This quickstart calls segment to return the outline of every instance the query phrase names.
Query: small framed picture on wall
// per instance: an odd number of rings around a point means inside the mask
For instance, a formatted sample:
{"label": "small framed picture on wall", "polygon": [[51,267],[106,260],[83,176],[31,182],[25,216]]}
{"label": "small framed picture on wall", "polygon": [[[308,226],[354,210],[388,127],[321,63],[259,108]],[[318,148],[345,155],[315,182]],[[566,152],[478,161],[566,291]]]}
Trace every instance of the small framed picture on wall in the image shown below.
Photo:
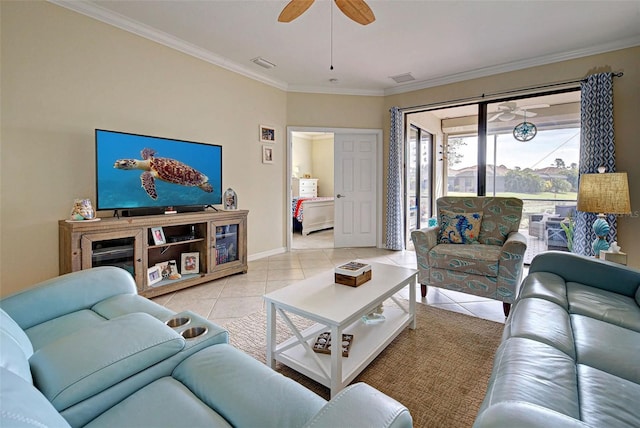
{"label": "small framed picture on wall", "polygon": [[273,148],[272,146],[264,145],[262,147],[262,162],[266,164],[272,164],[273,162],[274,153]]}
{"label": "small framed picture on wall", "polygon": [[260,125],[259,134],[260,138],[260,142],[265,143],[275,143],[275,128],[264,125]]}

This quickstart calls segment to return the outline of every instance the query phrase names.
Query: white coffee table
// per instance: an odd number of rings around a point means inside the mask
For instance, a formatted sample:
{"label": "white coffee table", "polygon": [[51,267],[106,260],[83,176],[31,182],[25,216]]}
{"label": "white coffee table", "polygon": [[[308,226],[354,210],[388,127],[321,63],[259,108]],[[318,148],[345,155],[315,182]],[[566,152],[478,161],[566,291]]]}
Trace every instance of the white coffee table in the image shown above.
{"label": "white coffee table", "polygon": [[[372,279],[356,288],[334,283],[334,270],[301,281],[263,296],[267,305],[267,363],[274,369],[278,361],[330,388],[332,397],[351,382],[406,326],[415,329],[415,302],[417,270],[379,263],[372,263]],[[341,338],[343,333],[355,335],[348,357],[342,357],[340,346],[332,346],[331,355],[315,353],[311,348],[318,334],[330,330],[332,338]],[[385,321],[377,324],[365,324],[361,318],[387,299],[394,301],[397,306],[384,306]],[[276,313],[284,320],[294,335],[281,344],[276,343]],[[295,314],[317,322],[313,326],[301,332],[293,323],[287,314]],[[410,292],[409,302],[402,302],[393,295],[408,285]]]}

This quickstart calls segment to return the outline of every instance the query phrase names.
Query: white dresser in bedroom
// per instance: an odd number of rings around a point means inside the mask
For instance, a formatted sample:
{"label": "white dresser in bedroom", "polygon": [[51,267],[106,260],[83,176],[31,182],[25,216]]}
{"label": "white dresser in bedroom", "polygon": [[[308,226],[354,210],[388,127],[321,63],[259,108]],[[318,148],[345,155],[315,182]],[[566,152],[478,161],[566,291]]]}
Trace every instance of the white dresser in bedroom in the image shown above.
{"label": "white dresser in bedroom", "polygon": [[292,197],[317,197],[318,193],[318,179],[308,178],[292,178]]}

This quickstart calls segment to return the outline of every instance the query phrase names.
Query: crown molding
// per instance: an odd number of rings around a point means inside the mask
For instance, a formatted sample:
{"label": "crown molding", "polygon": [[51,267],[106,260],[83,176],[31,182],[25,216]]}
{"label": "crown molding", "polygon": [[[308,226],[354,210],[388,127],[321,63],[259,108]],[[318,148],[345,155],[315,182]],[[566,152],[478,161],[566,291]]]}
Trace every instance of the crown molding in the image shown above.
{"label": "crown molding", "polygon": [[550,64],[584,57],[632,47],[640,45],[640,36],[637,36],[587,48],[556,54],[549,55],[518,61],[503,64],[435,78],[389,88],[384,90],[384,95],[392,95],[414,91],[478,78]]}
{"label": "crown molding", "polygon": [[298,85],[290,85],[286,82],[271,78],[209,51],[168,34],[84,0],[47,0],[52,3],[166,46],[246,77],[288,92],[325,94],[333,95],[383,96],[405,93],[488,76],[599,54],[640,45],[640,36],[633,37],[578,50],[532,58],[429,79],[377,90],[372,89],[342,88],[334,88]]}
{"label": "crown molding", "polygon": [[225,69],[285,91],[288,91],[288,83],[265,76],[228,59],[180,39],[167,33],[158,30],[139,22],[123,16],[84,0],[48,0],[49,2],[76,12],[158,43]]}
{"label": "crown molding", "polygon": [[351,88],[334,88],[315,86],[293,85],[289,85],[288,92],[309,93],[321,94],[340,95],[374,96],[384,96],[384,90],[371,90]]}

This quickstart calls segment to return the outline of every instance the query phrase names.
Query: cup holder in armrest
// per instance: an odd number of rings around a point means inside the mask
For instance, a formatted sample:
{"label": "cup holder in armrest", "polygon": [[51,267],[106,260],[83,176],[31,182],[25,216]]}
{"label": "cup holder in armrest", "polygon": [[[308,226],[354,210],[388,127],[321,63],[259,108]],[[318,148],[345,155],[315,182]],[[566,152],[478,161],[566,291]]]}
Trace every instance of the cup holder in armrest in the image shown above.
{"label": "cup holder in armrest", "polygon": [[166,325],[172,328],[176,328],[190,323],[191,319],[188,317],[174,317],[165,322]]}
{"label": "cup holder in armrest", "polygon": [[197,327],[192,327],[184,330],[181,334],[185,339],[192,339],[200,336],[207,333],[208,329],[206,327],[202,326],[195,326]]}

